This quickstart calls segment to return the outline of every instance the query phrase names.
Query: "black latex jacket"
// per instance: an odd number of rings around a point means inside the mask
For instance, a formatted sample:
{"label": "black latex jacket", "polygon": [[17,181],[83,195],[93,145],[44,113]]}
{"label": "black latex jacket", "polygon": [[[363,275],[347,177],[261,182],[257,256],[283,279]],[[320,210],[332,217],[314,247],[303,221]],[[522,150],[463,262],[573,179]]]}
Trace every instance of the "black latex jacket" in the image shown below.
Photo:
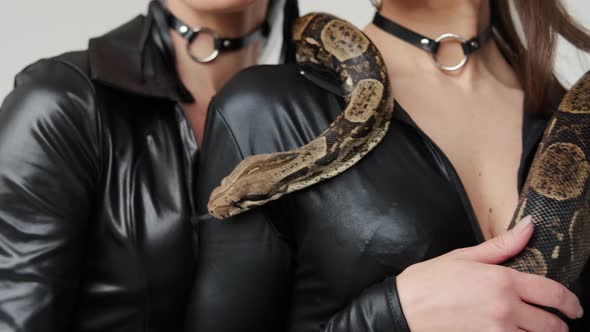
{"label": "black latex jacket", "polygon": [[[195,269],[191,235],[191,219],[195,214],[195,197],[193,189],[197,177],[196,164],[198,149],[190,124],[178,104],[193,100],[176,75],[173,50],[159,2],[152,2],[147,16],[141,16],[103,36],[90,41],[88,50],[42,60],[26,68],[15,78],[15,87],[0,107],[0,331],[40,332],[94,331],[117,332],[173,332],[182,330],[188,295]],[[286,27],[297,14],[296,3],[289,1],[285,4]]]}
{"label": "black latex jacket", "polygon": [[[207,215],[206,205],[209,193],[245,156],[289,150],[302,145],[321,134],[342,110],[343,99],[339,95],[337,82],[312,68],[284,65],[253,68],[239,75],[215,98],[211,105],[199,168],[199,182],[197,188],[197,212],[201,215],[194,232],[199,251],[196,279],[188,314],[188,331],[359,331],[388,332],[408,330],[397,295],[394,277],[410,265],[447,253],[453,249],[476,245],[484,240],[459,177],[448,159],[430,138],[420,130],[400,105],[396,104],[392,124],[382,143],[356,165],[337,177],[225,221],[216,221]],[[558,103],[558,98],[542,113],[524,113],[523,152],[518,184],[520,188],[550,113]],[[575,287],[588,313],[590,308],[588,276],[584,276]],[[587,331],[579,321],[572,331]]]}

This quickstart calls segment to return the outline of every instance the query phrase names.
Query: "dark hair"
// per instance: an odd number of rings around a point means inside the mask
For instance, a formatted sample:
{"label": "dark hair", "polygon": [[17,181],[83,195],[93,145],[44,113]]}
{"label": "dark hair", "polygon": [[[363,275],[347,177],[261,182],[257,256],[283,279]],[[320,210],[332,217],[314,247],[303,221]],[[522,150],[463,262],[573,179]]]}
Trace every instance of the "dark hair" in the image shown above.
{"label": "dark hair", "polygon": [[292,41],[292,30],[294,23],[299,16],[299,9],[297,0],[286,0],[285,9],[285,15],[283,29],[283,35],[284,39],[283,46],[284,62],[289,63],[294,63],[296,58],[295,53],[296,52],[294,43]]}
{"label": "dark hair", "polygon": [[490,0],[492,12],[492,21],[497,32],[496,36],[502,50],[516,71],[527,97],[527,111],[539,111],[547,101],[552,90],[560,86],[553,74],[555,48],[558,33],[580,50],[590,53],[590,33],[577,23],[573,19],[567,12],[561,0],[545,0],[541,1],[523,0],[511,0],[522,25],[526,41],[525,46],[518,35],[515,23],[511,15],[510,0]]}

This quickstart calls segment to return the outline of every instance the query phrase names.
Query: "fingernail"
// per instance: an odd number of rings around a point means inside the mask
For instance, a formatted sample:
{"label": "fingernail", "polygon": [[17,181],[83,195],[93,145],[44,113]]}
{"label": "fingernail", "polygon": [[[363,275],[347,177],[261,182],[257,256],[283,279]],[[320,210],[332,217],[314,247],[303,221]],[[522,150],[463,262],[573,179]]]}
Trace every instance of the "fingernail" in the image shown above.
{"label": "fingernail", "polygon": [[583,317],[584,313],[584,310],[580,305],[577,317],[578,319]]}
{"label": "fingernail", "polygon": [[515,232],[519,233],[522,232],[528,228],[532,223],[532,216],[529,215],[522,219],[514,228]]}

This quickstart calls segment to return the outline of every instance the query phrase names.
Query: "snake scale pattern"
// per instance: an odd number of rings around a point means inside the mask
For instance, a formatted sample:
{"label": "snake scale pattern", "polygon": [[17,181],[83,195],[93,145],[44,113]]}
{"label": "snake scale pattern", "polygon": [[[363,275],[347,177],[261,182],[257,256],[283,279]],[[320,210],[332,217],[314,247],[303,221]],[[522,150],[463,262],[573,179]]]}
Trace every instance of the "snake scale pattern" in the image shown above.
{"label": "snake scale pattern", "polygon": [[532,238],[525,249],[519,255],[504,264],[520,271],[542,275],[568,285],[579,277],[590,255],[590,91],[590,72],[588,72],[571,88],[562,101],[557,111],[549,123],[535,155],[514,217],[510,227],[514,226],[523,217],[529,215],[533,217],[535,228]]}
{"label": "snake scale pattern", "polygon": [[[351,24],[328,14],[312,13],[298,19],[294,27],[293,35],[297,48],[297,62],[302,63],[315,63],[334,71],[340,78],[345,92],[346,108],[324,132],[306,145],[291,151],[250,156],[242,161],[211,194],[208,207],[210,215],[220,219],[230,217],[338,175],[354,165],[378,144],[387,132],[393,111],[393,100],[385,64],[377,49],[363,33]],[[533,237],[525,249],[504,265],[523,272],[532,273],[548,277],[567,285],[578,278],[590,255],[590,129],[590,71],[567,93],[547,128],[534,159],[510,228],[525,215],[532,215],[535,225]]]}
{"label": "snake scale pattern", "polygon": [[255,155],[244,159],[230,175],[223,180],[221,185],[212,192],[208,207],[210,214],[218,218],[228,217],[278,198],[285,194],[299,190],[340,174],[360,160],[381,141],[388,129],[392,113],[393,99],[384,61],[376,48],[365,35],[352,25],[328,14],[309,14],[298,19],[294,26],[293,35],[297,50],[297,61],[301,63],[314,63],[330,69],[339,74],[346,94],[345,99],[347,107],[322,134],[305,145],[295,150],[279,153]]}

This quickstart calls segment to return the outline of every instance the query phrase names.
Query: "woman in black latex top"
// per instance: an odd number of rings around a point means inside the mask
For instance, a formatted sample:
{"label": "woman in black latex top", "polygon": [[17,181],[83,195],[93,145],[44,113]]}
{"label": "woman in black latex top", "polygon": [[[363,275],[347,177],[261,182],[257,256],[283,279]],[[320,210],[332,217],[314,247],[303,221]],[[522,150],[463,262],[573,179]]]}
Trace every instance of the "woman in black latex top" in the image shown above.
{"label": "woman in black latex top", "polygon": [[[356,165],[337,177],[220,223],[207,215],[207,196],[240,161],[249,155],[289,150],[305,144],[324,130],[342,110],[343,99],[338,95],[339,82],[311,66],[291,65],[256,67],[239,74],[213,101],[208,114],[203,156],[199,162],[198,211],[201,215],[195,234],[199,250],[198,270],[187,319],[189,331],[508,331],[566,331],[568,322],[573,331],[589,331],[582,308],[590,309],[590,277],[587,270],[574,286],[576,295],[550,279],[520,273],[498,265],[521,250],[534,230],[531,222],[522,222],[520,228],[505,233],[517,203],[517,198],[543,130],[565,91],[552,78],[552,38],[557,31],[586,51],[590,50],[590,36],[568,20],[558,1],[515,1],[532,53],[523,48],[512,25],[507,1],[384,0],[379,14],[431,39],[449,31],[468,39],[481,33],[491,23],[496,29],[494,37],[472,53],[468,62],[460,71],[448,73],[434,66],[430,54],[372,24],[364,30],[385,57],[396,102],[391,127],[381,143]],[[444,44],[437,54],[440,62],[450,64],[458,62],[457,43]],[[531,304],[553,307],[569,318],[563,320]]]}
{"label": "woman in black latex top", "polygon": [[[235,73],[258,62],[270,47],[276,51],[275,63],[279,59],[283,31],[290,31],[290,23],[297,14],[296,3],[290,0],[170,0],[150,2],[148,14],[137,17],[103,36],[90,40],[88,50],[68,53],[33,63],[15,78],[15,88],[0,106],[0,331],[37,332],[97,331],[120,332],[166,332],[182,330],[188,295],[195,269],[191,235],[195,204],[193,185],[197,177],[196,164],[208,104],[212,95]],[[220,53],[213,63],[199,63],[190,58],[185,49],[187,42],[179,33],[190,29],[171,25],[173,16],[192,27],[205,26],[214,30],[223,38],[237,38],[259,31],[244,47]],[[191,44],[198,57],[211,50],[211,40],[201,35]],[[266,18],[269,22],[271,38],[266,42],[261,29]]]}

